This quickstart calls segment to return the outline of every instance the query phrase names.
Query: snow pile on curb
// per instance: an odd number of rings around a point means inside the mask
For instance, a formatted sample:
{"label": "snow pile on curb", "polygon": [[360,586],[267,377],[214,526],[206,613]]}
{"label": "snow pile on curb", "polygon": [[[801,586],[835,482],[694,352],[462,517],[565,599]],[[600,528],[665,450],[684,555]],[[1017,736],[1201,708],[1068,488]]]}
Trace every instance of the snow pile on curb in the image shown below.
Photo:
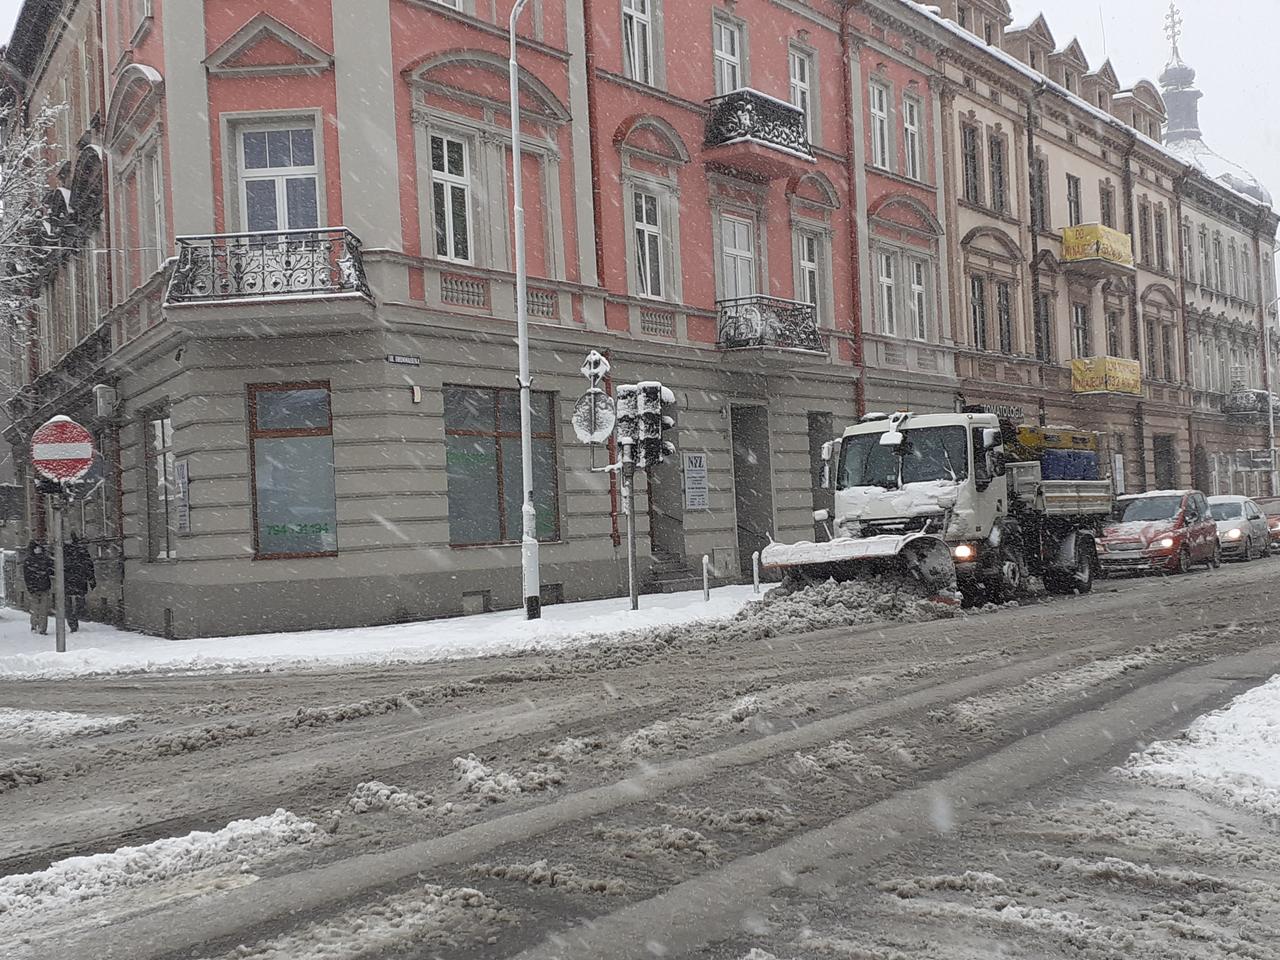
{"label": "snow pile on curb", "polygon": [[49,711],[0,708],[0,737],[43,741],[47,742],[102,733],[134,726],[137,719],[131,716],[92,715],[65,711]]}
{"label": "snow pile on curb", "polygon": [[432,797],[426,794],[410,791],[375,780],[359,783],[347,800],[348,807],[356,814],[378,811],[389,811],[398,813],[415,812],[428,808],[432,802]]}
{"label": "snow pile on curb", "polygon": [[227,960],[312,960],[380,956],[394,951],[398,955],[413,945],[413,956],[436,956],[438,950],[478,941],[496,943],[496,932],[511,919],[496,900],[473,888],[425,884],[420,888],[304,925],[293,931],[249,945],[242,945],[222,956]]}
{"label": "snow pile on curb", "polygon": [[1131,757],[1122,769],[1125,774],[1164,786],[1189,790],[1273,817],[1280,817],[1280,675],[1240,696],[1225,708],[1198,718],[1178,739],[1154,743],[1144,751]]}
{"label": "snow pile on curb", "polygon": [[742,610],[735,619],[748,622],[762,620],[779,622],[786,634],[821,629],[884,622],[923,622],[955,616],[957,607],[933,601],[926,587],[910,577],[886,574],[842,583],[831,581],[795,589],[779,587],[769,592],[761,603]]}
{"label": "snow pile on curb", "polygon": [[166,838],[136,847],[122,847],[110,853],[73,857],[53,863],[48,869],[32,873],[0,877],[0,931],[7,922],[108,895],[121,890],[160,882],[213,867],[233,865],[246,870],[251,863],[291,845],[310,843],[324,834],[316,824],[279,808],[272,815],[234,821],[216,832],[196,831],[181,837]]}

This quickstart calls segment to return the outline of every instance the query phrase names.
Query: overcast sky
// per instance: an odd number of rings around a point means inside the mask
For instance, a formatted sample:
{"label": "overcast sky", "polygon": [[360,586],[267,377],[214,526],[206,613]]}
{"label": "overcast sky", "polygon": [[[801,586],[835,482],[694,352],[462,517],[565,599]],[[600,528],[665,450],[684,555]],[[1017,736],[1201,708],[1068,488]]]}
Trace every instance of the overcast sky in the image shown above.
{"label": "overcast sky", "polygon": [[[1280,197],[1280,12],[1280,0],[1178,0],[1185,23],[1181,47],[1184,59],[1198,71],[1198,84],[1204,95],[1201,104],[1201,125],[1208,145],[1259,177],[1275,196]],[[1168,59],[1169,48],[1163,29],[1169,0],[1011,0],[1016,21],[1030,21],[1038,11],[1044,13],[1059,46],[1078,36],[1093,67],[1109,55],[1123,84],[1145,76],[1154,82]],[[9,37],[22,0],[0,0],[0,37]]]}

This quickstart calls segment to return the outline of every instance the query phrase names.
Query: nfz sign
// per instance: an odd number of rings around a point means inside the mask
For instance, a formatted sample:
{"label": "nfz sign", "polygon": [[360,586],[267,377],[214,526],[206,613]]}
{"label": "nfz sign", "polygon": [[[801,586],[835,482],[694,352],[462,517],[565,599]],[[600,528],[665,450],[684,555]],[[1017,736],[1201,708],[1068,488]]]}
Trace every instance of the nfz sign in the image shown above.
{"label": "nfz sign", "polygon": [[683,453],[684,490],[684,510],[704,510],[709,508],[708,459],[706,453]]}

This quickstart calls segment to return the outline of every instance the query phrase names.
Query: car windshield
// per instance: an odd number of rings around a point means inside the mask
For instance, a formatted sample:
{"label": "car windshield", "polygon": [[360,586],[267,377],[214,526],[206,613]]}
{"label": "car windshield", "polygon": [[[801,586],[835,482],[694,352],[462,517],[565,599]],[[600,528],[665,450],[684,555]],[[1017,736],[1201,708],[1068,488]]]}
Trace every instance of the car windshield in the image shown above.
{"label": "car windshield", "polygon": [[1123,522],[1171,520],[1176,516],[1181,505],[1181,497],[1173,496],[1163,496],[1161,497],[1145,497],[1118,503],[1116,510],[1116,519]]}
{"label": "car windshield", "polygon": [[1217,521],[1239,519],[1242,514],[1242,505],[1237,502],[1210,503],[1210,509],[1213,519]]}
{"label": "car windshield", "polygon": [[909,428],[903,431],[904,441],[897,448],[880,444],[881,433],[865,434],[848,438],[844,443],[839,474],[837,480],[839,488],[875,486],[893,490],[901,484],[939,480],[963,481],[969,475],[965,427],[960,426]]}

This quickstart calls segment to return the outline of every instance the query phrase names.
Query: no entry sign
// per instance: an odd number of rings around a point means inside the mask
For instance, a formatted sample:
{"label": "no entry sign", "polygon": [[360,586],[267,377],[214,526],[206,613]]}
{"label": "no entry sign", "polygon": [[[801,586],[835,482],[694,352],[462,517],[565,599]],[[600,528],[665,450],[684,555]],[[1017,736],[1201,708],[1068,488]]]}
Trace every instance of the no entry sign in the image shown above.
{"label": "no entry sign", "polygon": [[62,482],[78,480],[86,474],[92,465],[93,449],[93,437],[86,428],[64,416],[56,416],[37,429],[32,436],[31,449],[32,463],[37,472],[48,479]]}

